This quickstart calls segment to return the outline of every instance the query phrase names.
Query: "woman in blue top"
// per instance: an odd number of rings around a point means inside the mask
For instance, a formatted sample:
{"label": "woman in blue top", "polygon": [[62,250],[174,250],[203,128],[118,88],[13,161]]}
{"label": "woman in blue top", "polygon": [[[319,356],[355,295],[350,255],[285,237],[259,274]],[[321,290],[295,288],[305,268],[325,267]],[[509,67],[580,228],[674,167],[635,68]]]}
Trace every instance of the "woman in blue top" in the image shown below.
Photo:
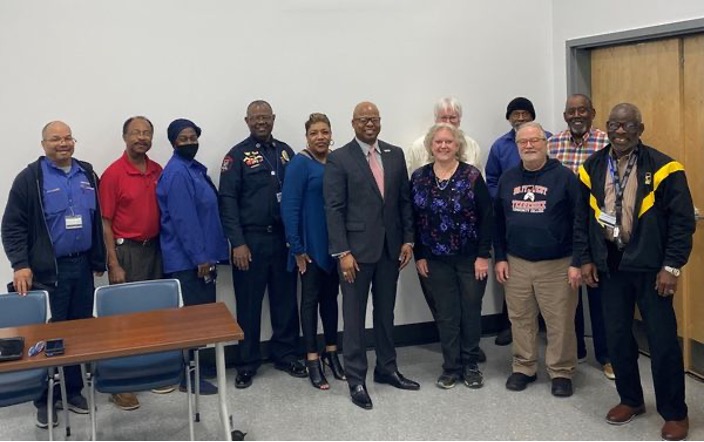
{"label": "woman in blue top", "polygon": [[[161,215],[161,228],[160,241],[163,258],[164,276],[179,280],[181,286],[183,302],[186,306],[216,302],[216,266],[219,262],[228,260],[229,247],[220,222],[217,191],[207,174],[207,168],[194,158],[198,150],[198,140],[202,130],[192,122],[185,119],[177,119],[170,124],[167,130],[168,138],[174,148],[173,154],[164,169],[157,184],[156,192]],[[218,390],[211,384],[201,381],[200,394],[215,394]],[[205,367],[207,371],[215,372],[213,367]],[[180,387],[185,392],[185,379]]]}
{"label": "woman in blue top", "polygon": [[433,158],[433,162],[416,170],[411,177],[412,200],[416,233],[415,252],[418,273],[423,278],[436,306],[436,320],[444,358],[443,371],[437,382],[438,387],[446,389],[453,387],[458,379],[471,388],[480,388],[483,384],[483,376],[478,367],[482,299],[485,291],[492,235],[493,212],[489,191],[478,169],[459,160],[465,145],[464,135],[458,128],[446,123],[440,123],[432,126],[425,138],[425,147]]}
{"label": "woman in blue top", "polygon": [[[281,211],[287,240],[290,248],[289,270],[298,269],[302,285],[300,310],[303,334],[307,353],[306,364],[313,387],[326,391],[330,387],[324,375],[323,362],[330,367],[335,378],[343,380],[345,375],[337,353],[338,307],[339,280],[335,259],[330,256],[328,250],[328,234],[325,218],[323,194],[322,190],[324,167],[332,142],[330,121],[324,114],[312,113],[305,124],[307,147],[293,158],[288,167],[282,191]],[[325,351],[320,359],[318,353],[317,330],[318,304],[323,325],[325,341]]]}

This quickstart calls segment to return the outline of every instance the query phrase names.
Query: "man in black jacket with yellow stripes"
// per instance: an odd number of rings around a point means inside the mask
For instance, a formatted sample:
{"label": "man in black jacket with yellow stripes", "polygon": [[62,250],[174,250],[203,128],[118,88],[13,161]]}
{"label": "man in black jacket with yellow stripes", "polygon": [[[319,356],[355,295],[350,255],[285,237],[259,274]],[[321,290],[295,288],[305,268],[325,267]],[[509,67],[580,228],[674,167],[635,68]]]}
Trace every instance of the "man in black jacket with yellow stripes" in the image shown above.
{"label": "man in black jacket with yellow stripes", "polygon": [[693,203],[682,164],[653,148],[642,144],[640,137],[644,130],[640,111],[632,103],[620,103],[612,109],[606,125],[610,144],[590,157],[580,169],[582,203],[590,209],[582,212],[575,225],[575,247],[580,251],[583,278],[589,286],[601,285],[608,347],[615,373],[620,402],[607,413],[606,422],[615,425],[627,424],[636,416],[645,412],[644,399],[637,362],[638,348],[632,332],[635,304],[639,307],[647,333],[658,413],[666,420],[661,435],[664,440],[681,440],[687,436],[689,425],[685,400],[683,357],[678,343],[676,318],[672,304],[681,267],[685,265],[691,251],[695,224]]}

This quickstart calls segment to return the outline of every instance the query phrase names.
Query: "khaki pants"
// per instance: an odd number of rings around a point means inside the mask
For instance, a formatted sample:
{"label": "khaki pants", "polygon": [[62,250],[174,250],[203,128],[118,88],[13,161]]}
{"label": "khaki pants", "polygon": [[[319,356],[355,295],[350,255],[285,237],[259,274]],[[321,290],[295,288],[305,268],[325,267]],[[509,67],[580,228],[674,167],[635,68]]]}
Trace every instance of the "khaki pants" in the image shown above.
{"label": "khaki pants", "polygon": [[512,325],[513,343],[513,371],[532,376],[537,372],[538,346],[537,339],[539,330],[538,315],[542,314],[546,324],[547,333],[546,366],[551,378],[561,377],[571,379],[576,367],[577,359],[576,339],[574,318],[578,300],[576,291],[572,290],[568,284],[567,272],[570,262],[570,258],[532,262],[509,255],[509,278],[505,285],[506,298],[509,316]]}

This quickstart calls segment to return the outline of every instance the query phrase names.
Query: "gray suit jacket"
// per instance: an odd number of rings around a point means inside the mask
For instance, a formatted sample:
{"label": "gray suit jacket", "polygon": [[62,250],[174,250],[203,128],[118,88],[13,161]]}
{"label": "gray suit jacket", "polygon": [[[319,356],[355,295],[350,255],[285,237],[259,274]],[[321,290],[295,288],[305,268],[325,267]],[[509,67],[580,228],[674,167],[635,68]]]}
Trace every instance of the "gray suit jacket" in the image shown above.
{"label": "gray suit jacket", "polygon": [[391,257],[398,257],[403,243],[412,243],[414,239],[410,186],[403,152],[401,148],[379,141],[384,173],[385,197],[382,197],[360,145],[354,140],[344,146],[332,152],[328,157],[325,169],[323,190],[325,199],[330,254],[335,254],[350,250],[357,261],[361,263],[375,263],[380,259],[386,245]]}

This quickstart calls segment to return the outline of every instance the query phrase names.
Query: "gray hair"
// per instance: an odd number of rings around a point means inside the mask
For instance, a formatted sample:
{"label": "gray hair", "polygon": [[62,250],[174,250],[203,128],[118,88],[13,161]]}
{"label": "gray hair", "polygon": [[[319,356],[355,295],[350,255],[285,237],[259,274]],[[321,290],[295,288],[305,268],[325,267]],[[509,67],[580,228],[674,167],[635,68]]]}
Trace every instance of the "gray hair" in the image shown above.
{"label": "gray hair", "polygon": [[632,112],[638,123],[642,123],[642,116],[641,112],[637,106],[631,103],[620,103],[614,106],[611,111],[610,115],[616,111],[622,109]]}
{"label": "gray hair", "polygon": [[424,140],[424,145],[428,154],[428,158],[433,159],[432,148],[432,143],[435,136],[439,131],[444,129],[449,130],[452,134],[454,139],[458,146],[457,158],[461,160],[466,156],[467,143],[464,134],[462,130],[449,123],[435,123],[428,131]]}
{"label": "gray hair", "polygon": [[437,101],[434,107],[434,114],[436,121],[440,112],[446,109],[450,109],[457,113],[460,118],[462,117],[462,106],[460,102],[456,98],[452,97],[444,97]]}
{"label": "gray hair", "polygon": [[539,129],[545,136],[545,131],[542,126],[542,125],[534,121],[532,121],[521,124],[515,131],[517,137],[519,131],[523,129],[530,128],[535,128]]}

